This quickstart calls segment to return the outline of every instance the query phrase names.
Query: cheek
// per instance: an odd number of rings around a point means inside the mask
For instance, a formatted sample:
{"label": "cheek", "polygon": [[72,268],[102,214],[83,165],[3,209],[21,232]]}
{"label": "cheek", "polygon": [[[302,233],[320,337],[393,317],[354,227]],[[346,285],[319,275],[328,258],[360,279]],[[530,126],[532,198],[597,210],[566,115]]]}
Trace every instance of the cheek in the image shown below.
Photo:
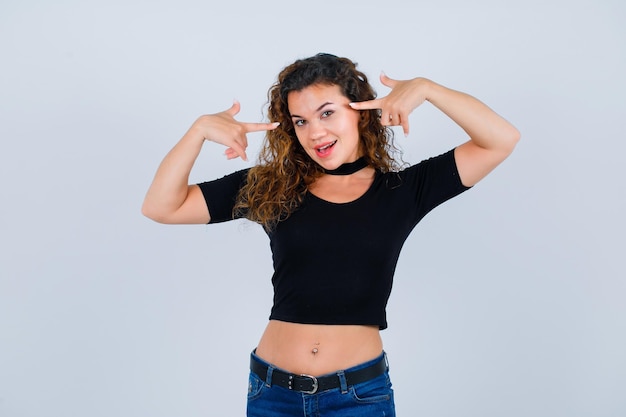
{"label": "cheek", "polygon": [[302,147],[303,145],[303,133],[300,131],[296,131],[295,133],[297,141]]}
{"label": "cheek", "polygon": [[351,119],[349,123],[346,124],[346,128],[350,130],[351,132],[357,136],[360,136],[359,129],[359,118],[358,116]]}
{"label": "cheek", "polygon": [[346,118],[349,124],[354,127],[355,130],[358,130],[358,128],[362,115],[361,113],[356,111],[352,111],[349,115],[350,116]]}
{"label": "cheek", "polygon": [[296,136],[297,140],[296,141],[300,148],[301,149],[305,151],[305,153],[310,153],[310,150],[305,146],[304,141],[304,136],[303,132],[297,133],[296,131]]}

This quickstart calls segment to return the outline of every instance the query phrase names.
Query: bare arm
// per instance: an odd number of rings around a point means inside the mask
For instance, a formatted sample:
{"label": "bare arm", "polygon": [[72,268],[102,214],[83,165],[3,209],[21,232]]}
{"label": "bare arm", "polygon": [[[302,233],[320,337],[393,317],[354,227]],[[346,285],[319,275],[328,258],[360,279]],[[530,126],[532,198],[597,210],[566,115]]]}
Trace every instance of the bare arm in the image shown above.
{"label": "bare arm", "polygon": [[149,188],[142,207],[142,213],[149,218],[161,223],[174,224],[205,224],[209,222],[210,216],[199,187],[192,185],[188,185],[189,174],[201,149],[204,140],[192,127],[165,157],[158,168],[152,183]]}
{"label": "bare arm", "polygon": [[220,113],[202,116],[196,120],[189,130],[165,157],[158,168],[152,183],[147,192],[142,208],[142,214],[160,223],[173,224],[205,224],[209,222],[210,216],[203,196],[198,186],[194,185],[188,185],[190,172],[200,152],[205,139],[227,146],[226,155],[229,160],[238,157],[247,160],[245,151],[248,145],[246,134],[255,131],[270,130],[276,128],[277,124],[257,123],[244,123],[236,121],[234,117],[239,111],[239,103],[234,103],[230,109]]}
{"label": "bare arm", "polygon": [[520,135],[516,128],[476,98],[461,92],[450,89],[424,78],[419,78],[403,81],[393,80],[382,74],[381,81],[392,89],[390,94],[382,98],[360,103],[352,103],[351,106],[356,109],[378,108],[382,110],[381,119],[384,125],[401,125],[406,135],[409,130],[408,115],[426,100],[431,103],[458,124],[468,135],[470,140],[455,149],[455,158],[463,185],[472,186],[482,179],[511,153],[519,139]]}
{"label": "bare arm", "polygon": [[470,140],[457,147],[455,151],[455,158],[460,177],[464,185],[471,186],[477,183],[510,155],[520,138],[520,134],[516,128],[484,104],[475,98],[462,92],[456,91],[431,82],[427,100],[457,123],[468,135]]}

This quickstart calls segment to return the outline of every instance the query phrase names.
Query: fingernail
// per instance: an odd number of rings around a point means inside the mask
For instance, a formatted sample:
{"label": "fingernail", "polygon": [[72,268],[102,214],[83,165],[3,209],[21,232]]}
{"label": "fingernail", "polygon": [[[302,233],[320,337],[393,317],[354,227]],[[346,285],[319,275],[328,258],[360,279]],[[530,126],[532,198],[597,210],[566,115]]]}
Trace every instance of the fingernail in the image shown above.
{"label": "fingernail", "polygon": [[280,124],[280,122],[275,122],[271,124],[275,127],[278,127]]}

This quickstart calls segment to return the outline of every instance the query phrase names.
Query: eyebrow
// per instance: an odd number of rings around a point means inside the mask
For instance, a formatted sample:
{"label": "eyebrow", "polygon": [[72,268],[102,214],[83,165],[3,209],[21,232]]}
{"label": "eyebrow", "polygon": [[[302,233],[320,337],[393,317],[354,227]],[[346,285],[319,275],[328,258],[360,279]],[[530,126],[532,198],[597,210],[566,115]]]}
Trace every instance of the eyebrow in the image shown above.
{"label": "eyebrow", "polygon": [[[321,110],[326,106],[330,104],[335,104],[332,102],[325,102],[325,103],[318,107],[315,111],[315,112],[319,112]],[[301,116],[293,114],[291,114],[291,118],[301,118]]]}

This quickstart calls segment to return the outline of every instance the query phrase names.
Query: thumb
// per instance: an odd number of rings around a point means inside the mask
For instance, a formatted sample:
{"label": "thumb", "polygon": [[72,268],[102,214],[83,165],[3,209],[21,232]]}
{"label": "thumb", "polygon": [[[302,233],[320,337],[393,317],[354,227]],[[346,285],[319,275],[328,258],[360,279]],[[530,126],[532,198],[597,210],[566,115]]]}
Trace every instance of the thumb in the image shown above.
{"label": "thumb", "polygon": [[393,88],[397,82],[397,80],[392,79],[389,77],[383,72],[381,72],[380,76],[380,80],[382,84],[390,88]]}
{"label": "thumb", "polygon": [[234,100],[232,106],[225,112],[234,117],[235,115],[239,113],[240,109],[240,103],[236,100]]}

